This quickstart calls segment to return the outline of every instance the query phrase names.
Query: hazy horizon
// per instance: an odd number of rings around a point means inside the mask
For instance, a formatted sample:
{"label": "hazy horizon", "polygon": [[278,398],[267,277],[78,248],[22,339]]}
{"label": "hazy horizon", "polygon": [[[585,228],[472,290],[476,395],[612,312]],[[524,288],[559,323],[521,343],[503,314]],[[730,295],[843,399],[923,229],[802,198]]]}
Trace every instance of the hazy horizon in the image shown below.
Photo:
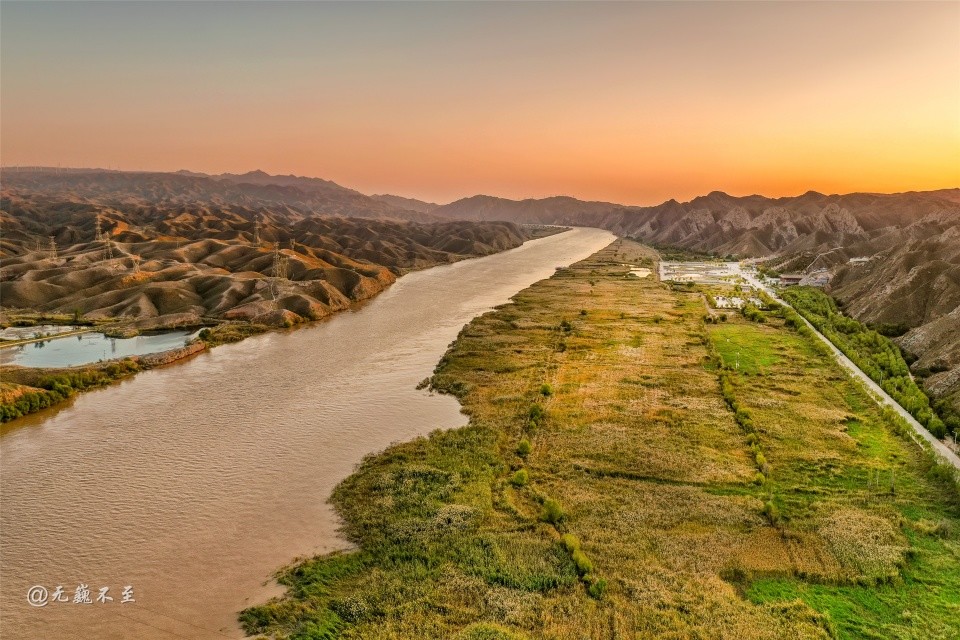
{"label": "hazy horizon", "polygon": [[960,3],[612,3],[608,4],[504,3],[1,3],[0,46],[3,82],[0,154],[4,165],[97,166],[129,170],[245,173],[252,166],[273,174],[321,177],[368,194],[387,193],[444,203],[480,193],[519,200],[557,195],[638,205],[688,199],[717,190],[738,195],[790,196],[805,193],[894,192],[955,188],[960,178]]}
{"label": "hazy horizon", "polygon": [[878,191],[822,192],[815,189],[808,189],[802,192],[782,194],[774,196],[756,191],[747,193],[735,193],[722,189],[714,189],[697,194],[688,198],[669,197],[661,201],[645,203],[619,202],[598,199],[588,200],[565,193],[557,193],[534,197],[526,196],[509,197],[487,192],[482,192],[464,194],[451,200],[427,201],[409,194],[393,192],[362,192],[349,185],[321,176],[276,173],[272,174],[257,168],[232,172],[208,173],[185,168],[174,170],[127,169],[112,167],[93,167],[38,165],[0,165],[0,170],[10,171],[38,169],[82,172],[86,171],[95,172],[100,171],[130,173],[179,173],[196,174],[214,177],[227,174],[240,176],[252,173],[260,172],[273,177],[291,177],[322,180],[333,182],[339,186],[369,196],[394,196],[417,200],[441,206],[473,197],[486,196],[516,201],[535,200],[559,197],[569,197],[585,201],[601,202],[634,207],[648,207],[660,205],[672,200],[683,203],[716,192],[737,198],[742,198],[755,196],[773,199],[799,197],[809,192],[817,192],[827,196],[866,193],[882,195],[892,195],[900,193],[960,190],[960,184],[932,189],[909,189],[901,191],[882,192]]}

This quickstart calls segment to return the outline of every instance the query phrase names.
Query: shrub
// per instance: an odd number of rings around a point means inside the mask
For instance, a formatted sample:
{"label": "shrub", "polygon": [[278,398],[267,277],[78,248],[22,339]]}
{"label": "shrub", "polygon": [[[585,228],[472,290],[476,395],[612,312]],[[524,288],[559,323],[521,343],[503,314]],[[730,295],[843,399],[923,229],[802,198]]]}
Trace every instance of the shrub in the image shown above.
{"label": "shrub", "polygon": [[514,473],[509,482],[515,487],[519,487],[526,486],[529,481],[529,475],[526,469],[520,469]]}
{"label": "shrub", "polygon": [[603,597],[607,590],[607,581],[601,578],[592,581],[591,582],[587,590],[588,594],[592,597],[599,600]]}
{"label": "shrub", "polygon": [[562,331],[569,332],[572,330],[572,325],[568,320],[564,319],[560,321],[560,328]]}
{"label": "shrub", "polygon": [[584,576],[592,572],[593,568],[592,562],[581,549],[578,548],[572,552],[571,556],[577,571],[580,576]]}
{"label": "shrub", "polygon": [[560,504],[556,500],[547,498],[543,504],[543,510],[541,516],[541,520],[556,525],[562,522],[566,516]]}
{"label": "shrub", "polygon": [[945,437],[947,432],[945,423],[934,415],[929,420],[927,423],[927,428],[934,437],[941,439]]}
{"label": "shrub", "polygon": [[528,417],[531,424],[535,426],[539,425],[544,421],[546,414],[542,407],[538,404],[532,404],[528,412]]}
{"label": "shrub", "polygon": [[754,477],[752,482],[756,485],[762,486],[766,480],[765,475],[761,472],[757,472]]}
{"label": "shrub", "polygon": [[578,538],[572,534],[568,533],[561,536],[561,543],[567,552],[571,554],[580,549],[580,542]]}
{"label": "shrub", "polygon": [[762,512],[764,515],[772,525],[777,525],[780,519],[780,514],[778,509],[772,500],[768,500],[764,505]]}
{"label": "shrub", "polygon": [[541,386],[540,391],[541,395],[548,397],[552,395],[553,391],[551,385],[547,383],[545,383]]}
{"label": "shrub", "polygon": [[520,457],[525,458],[529,455],[532,449],[531,443],[528,439],[524,438],[519,443],[517,447],[516,452]]}
{"label": "shrub", "polygon": [[585,309],[581,309],[580,311],[580,315],[583,316],[587,316],[587,312]]}

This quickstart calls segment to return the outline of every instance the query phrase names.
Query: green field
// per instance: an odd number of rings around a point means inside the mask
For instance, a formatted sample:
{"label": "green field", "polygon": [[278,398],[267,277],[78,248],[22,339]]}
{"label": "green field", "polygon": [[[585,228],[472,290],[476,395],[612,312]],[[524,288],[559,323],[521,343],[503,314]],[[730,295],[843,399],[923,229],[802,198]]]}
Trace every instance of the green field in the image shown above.
{"label": "green field", "polygon": [[960,429],[960,415],[945,398],[933,403],[916,382],[898,346],[885,336],[842,313],[832,299],[821,290],[810,287],[794,287],[783,292],[784,298],[854,363],[936,437],[941,438]]}
{"label": "green field", "polygon": [[785,349],[778,341],[781,332],[774,330],[765,331],[757,330],[748,331],[740,324],[711,327],[710,335],[717,351],[722,359],[723,366],[746,375],[756,375],[770,372],[781,363],[781,356]]}
{"label": "green field", "polygon": [[656,259],[650,248],[622,241],[516,295],[515,302],[471,321],[438,365],[432,386],[458,396],[471,424],[398,445],[368,457],[332,496],[355,552],[310,559],[280,572],[289,595],[241,613],[248,633],[291,638],[738,638],[960,638],[960,496],[957,489],[813,341],[770,313],[760,325],[732,315],[727,323],[705,325],[701,294],[673,291],[651,279],[627,278],[621,263]]}

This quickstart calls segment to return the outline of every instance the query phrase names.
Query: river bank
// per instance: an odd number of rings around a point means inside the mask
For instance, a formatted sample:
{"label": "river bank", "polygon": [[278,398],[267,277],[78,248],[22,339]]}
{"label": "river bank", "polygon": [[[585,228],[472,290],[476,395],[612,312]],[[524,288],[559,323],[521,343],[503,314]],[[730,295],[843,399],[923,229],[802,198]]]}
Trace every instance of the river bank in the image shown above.
{"label": "river bank", "polygon": [[[405,275],[386,291],[360,307],[290,331],[270,331],[207,350],[174,365],[154,368],[7,424],[0,431],[1,460],[0,562],[6,570],[0,595],[5,631],[25,640],[64,637],[167,639],[173,635],[206,640],[243,637],[235,613],[276,593],[272,574],[294,557],[308,557],[348,547],[337,531],[342,523],[325,499],[367,454],[440,428],[449,429],[466,423],[455,398],[416,389],[466,323],[537,281],[609,244],[610,232],[577,228],[500,253]],[[66,606],[29,607],[24,594],[32,586],[83,582],[134,586],[138,605],[121,608]]]}
{"label": "river bank", "polygon": [[[138,372],[187,358],[207,349],[236,342],[271,330],[286,329],[326,319],[336,313],[356,308],[385,291],[381,289],[362,297],[351,304],[328,309],[324,314],[314,313],[308,318],[284,311],[261,319],[262,323],[252,320],[229,320],[209,318],[204,324],[196,324],[197,318],[178,315],[162,318],[124,319],[103,319],[94,323],[75,316],[24,312],[7,312],[7,325],[28,322],[86,323],[90,325],[82,330],[0,344],[0,348],[11,348],[19,345],[65,338],[96,330],[103,331],[107,336],[125,338],[136,336],[142,332],[181,329],[202,329],[197,339],[188,345],[145,355],[106,359],[91,364],[68,367],[26,367],[3,365],[0,380],[0,424],[58,405],[77,393],[96,388],[133,376]],[[569,231],[569,227],[538,225],[525,225],[526,242]],[[437,265],[425,265],[419,268],[404,270],[401,275],[417,272]],[[474,256],[464,255],[453,261],[474,259]]]}
{"label": "river bank", "polygon": [[[201,340],[195,340],[183,346],[155,353],[104,360],[93,364],[68,367],[29,367],[3,364],[2,380],[0,384],[0,423],[8,422],[54,406],[69,399],[78,393],[107,385],[153,368],[168,365],[195,355],[207,349],[209,344]],[[55,339],[65,339],[76,334],[71,333]]]}
{"label": "river bank", "polygon": [[774,313],[765,313],[762,325],[734,315],[727,323],[705,325],[701,295],[673,290],[649,279],[631,278],[622,263],[656,259],[650,249],[622,240],[525,290],[507,304],[468,323],[437,366],[430,385],[457,397],[471,423],[393,446],[370,457],[336,489],[332,499],[355,551],[311,558],[278,573],[288,595],[241,613],[247,633],[286,637],[548,638],[619,637],[829,638],[867,635],[945,637],[960,633],[954,604],[960,600],[960,495],[926,455],[811,337],[792,329]]}

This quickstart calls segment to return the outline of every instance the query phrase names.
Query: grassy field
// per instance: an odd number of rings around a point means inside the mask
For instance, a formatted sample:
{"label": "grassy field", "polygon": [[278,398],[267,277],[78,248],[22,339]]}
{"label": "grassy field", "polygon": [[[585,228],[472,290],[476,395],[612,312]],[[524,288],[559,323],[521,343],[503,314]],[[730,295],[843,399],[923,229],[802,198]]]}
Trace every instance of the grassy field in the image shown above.
{"label": "grassy field", "polygon": [[432,386],[458,395],[471,424],[393,447],[367,458],[332,496],[357,551],[312,559],[281,571],[280,580],[291,588],[286,597],[241,613],[248,633],[297,638],[455,638],[475,640],[534,638],[960,638],[960,498],[955,485],[932,472],[929,462],[911,440],[902,438],[858,387],[807,337],[787,328],[771,313],[761,325],[732,314],[726,323],[705,325],[701,293],[674,292],[652,279],[627,278],[621,263],[656,259],[651,250],[622,240],[516,295],[515,301],[469,323],[438,366]]}
{"label": "grassy field", "polygon": [[794,287],[784,291],[783,296],[788,302],[864,372],[935,436],[941,439],[948,433],[952,433],[960,429],[960,416],[945,399],[932,403],[913,377],[898,346],[888,338],[841,312],[834,301],[823,291],[810,287]]}

